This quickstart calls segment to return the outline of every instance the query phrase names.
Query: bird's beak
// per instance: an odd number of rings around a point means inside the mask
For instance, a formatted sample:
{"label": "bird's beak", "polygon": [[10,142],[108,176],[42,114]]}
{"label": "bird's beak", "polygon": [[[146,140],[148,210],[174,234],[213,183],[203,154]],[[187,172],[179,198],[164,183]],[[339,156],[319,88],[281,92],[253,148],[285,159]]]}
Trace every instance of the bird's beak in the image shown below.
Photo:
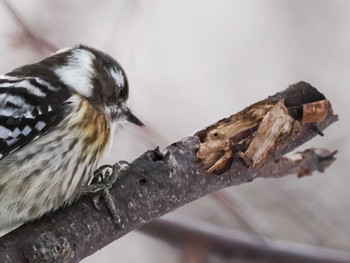
{"label": "bird's beak", "polygon": [[145,126],[131,111],[129,108],[126,108],[124,114],[126,120],[136,125],[143,127]]}

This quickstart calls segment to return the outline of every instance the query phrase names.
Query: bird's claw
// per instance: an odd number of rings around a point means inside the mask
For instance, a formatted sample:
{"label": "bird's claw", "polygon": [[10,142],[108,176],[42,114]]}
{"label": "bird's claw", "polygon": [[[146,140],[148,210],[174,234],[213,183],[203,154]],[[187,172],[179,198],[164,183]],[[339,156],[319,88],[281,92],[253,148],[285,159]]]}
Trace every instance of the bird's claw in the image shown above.
{"label": "bird's claw", "polygon": [[109,190],[113,185],[117,179],[119,177],[129,168],[129,164],[125,161],[121,161],[112,166],[110,165],[104,165],[98,168],[94,173],[94,175],[89,185],[86,186],[83,192],[85,194],[93,194],[92,200],[96,210],[101,211],[99,204],[100,199],[102,196],[110,213],[113,218],[114,223],[119,226],[121,223],[121,219]]}

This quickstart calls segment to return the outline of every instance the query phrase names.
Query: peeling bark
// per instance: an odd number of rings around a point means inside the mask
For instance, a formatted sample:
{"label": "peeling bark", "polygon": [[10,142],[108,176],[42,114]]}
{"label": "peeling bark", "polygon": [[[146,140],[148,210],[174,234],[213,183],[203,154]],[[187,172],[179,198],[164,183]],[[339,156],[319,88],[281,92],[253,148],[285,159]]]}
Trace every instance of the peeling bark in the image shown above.
{"label": "peeling bark", "polygon": [[255,104],[240,112],[218,122],[195,134],[171,145],[162,151],[157,149],[146,152],[130,164],[130,169],[126,174],[119,178],[111,190],[111,194],[115,200],[122,222],[120,227],[115,226],[105,206],[101,207],[101,212],[96,211],[90,198],[85,196],[72,205],[43,217],[39,220],[27,224],[0,238],[0,262],[77,262],[131,231],[160,216],[216,190],[251,181],[256,178],[280,177],[292,173],[301,176],[317,171],[323,171],[334,159],[334,153],[328,150],[311,149],[298,154],[297,158],[282,156],[314,137],[331,124],[337,120],[337,116],[333,114],[330,102],[314,88],[305,82],[299,82],[284,91]]}
{"label": "peeling bark", "polygon": [[230,117],[222,120],[212,125],[206,129],[196,133],[201,143],[196,155],[198,164],[211,173],[220,174],[229,168],[234,158],[238,156],[243,159],[247,166],[251,166],[257,170],[274,157],[276,150],[286,148],[287,138],[292,139],[298,137],[303,124],[312,123],[317,131],[317,125],[323,121],[327,113],[332,111],[329,101],[325,99],[324,95],[306,83],[301,82],[297,84],[300,88],[298,91],[303,96],[297,96],[291,92],[291,88],[265,100],[257,103]]}

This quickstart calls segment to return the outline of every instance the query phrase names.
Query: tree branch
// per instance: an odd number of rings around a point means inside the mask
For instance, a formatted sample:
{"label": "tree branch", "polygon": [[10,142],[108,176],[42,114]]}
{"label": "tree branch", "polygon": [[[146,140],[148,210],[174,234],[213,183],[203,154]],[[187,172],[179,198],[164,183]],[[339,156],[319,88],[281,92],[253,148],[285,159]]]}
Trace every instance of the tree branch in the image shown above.
{"label": "tree branch", "polygon": [[0,262],[76,262],[86,257],[127,233],[160,216],[216,190],[251,181],[256,178],[278,177],[293,173],[303,176],[317,170],[322,171],[334,160],[334,154],[327,150],[310,149],[298,155],[298,158],[280,158],[288,152],[319,134],[328,126],[337,120],[337,116],[333,114],[330,102],[314,88],[305,82],[299,82],[284,91],[257,103],[230,117],[222,120],[195,134],[171,145],[162,151],[157,149],[146,152],[130,164],[130,170],[116,182],[111,191],[116,203],[122,222],[120,229],[113,224],[107,209],[103,206],[101,213],[95,210],[90,197],[84,196],[71,206],[57,211],[19,228],[0,239]]}
{"label": "tree branch", "polygon": [[198,247],[204,247],[208,253],[215,253],[223,258],[228,262],[240,260],[247,262],[293,263],[349,263],[350,253],[340,251],[309,246],[279,240],[265,237],[265,242],[262,242],[254,235],[242,233],[225,227],[221,227],[195,220],[176,219],[167,217],[152,222],[140,228],[140,231],[164,241],[170,244],[180,247],[184,244],[189,243],[194,244]]}

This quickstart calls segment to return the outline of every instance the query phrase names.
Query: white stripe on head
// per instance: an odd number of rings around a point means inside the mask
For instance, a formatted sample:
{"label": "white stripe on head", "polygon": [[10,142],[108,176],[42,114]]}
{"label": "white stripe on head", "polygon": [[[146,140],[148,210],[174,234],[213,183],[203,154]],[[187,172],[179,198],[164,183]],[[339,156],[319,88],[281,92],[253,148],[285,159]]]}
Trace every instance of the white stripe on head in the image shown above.
{"label": "white stripe on head", "polygon": [[122,70],[119,70],[115,68],[113,68],[109,70],[110,75],[113,77],[116,82],[116,83],[118,86],[119,87],[124,87],[125,83],[124,76]]}
{"label": "white stripe on head", "polygon": [[63,83],[69,86],[77,92],[82,95],[87,97],[91,96],[93,91],[92,78],[94,72],[92,64],[95,57],[95,55],[88,50],[80,49],[73,49],[68,59],[67,64],[62,66],[55,69],[54,72],[60,79]]}

